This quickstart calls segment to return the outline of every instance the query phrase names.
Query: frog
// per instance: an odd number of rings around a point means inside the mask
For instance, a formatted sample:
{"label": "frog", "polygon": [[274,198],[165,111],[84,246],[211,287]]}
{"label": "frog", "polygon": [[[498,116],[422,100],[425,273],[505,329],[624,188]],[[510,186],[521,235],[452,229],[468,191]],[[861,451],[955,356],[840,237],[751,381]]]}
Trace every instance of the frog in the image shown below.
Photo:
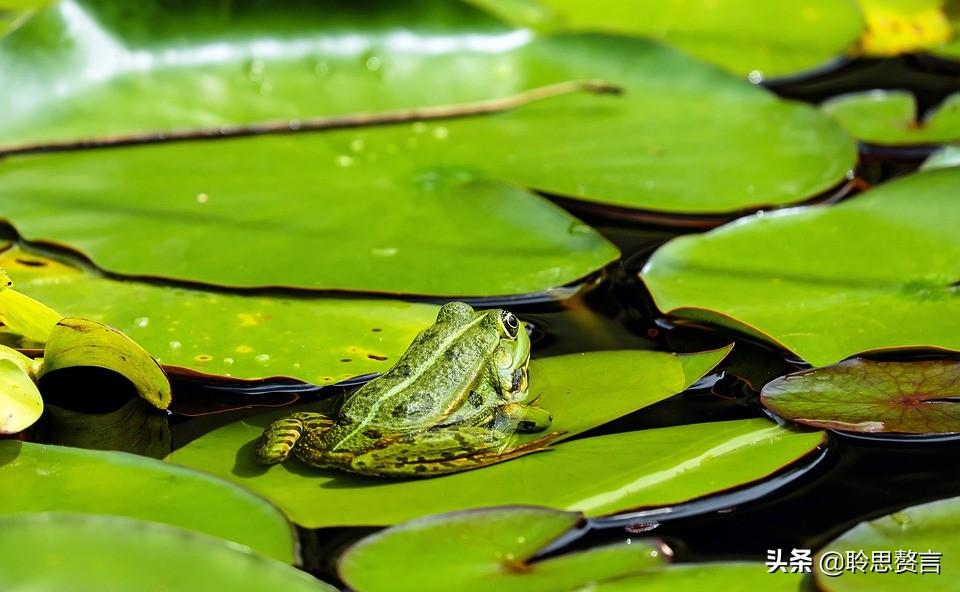
{"label": "frog", "polygon": [[335,418],[319,412],[298,412],[273,422],[264,431],[255,449],[259,462],[269,465],[283,462],[291,456],[308,465],[379,477],[427,477],[473,469],[545,449],[562,433],[552,432],[536,438],[517,439],[517,433],[543,433],[552,425],[552,414],[537,404],[539,397],[529,402],[529,366],[531,343],[525,327],[512,312],[501,309],[476,310],[464,302],[449,302],[440,308],[434,324],[421,331],[393,366],[345,398]]}

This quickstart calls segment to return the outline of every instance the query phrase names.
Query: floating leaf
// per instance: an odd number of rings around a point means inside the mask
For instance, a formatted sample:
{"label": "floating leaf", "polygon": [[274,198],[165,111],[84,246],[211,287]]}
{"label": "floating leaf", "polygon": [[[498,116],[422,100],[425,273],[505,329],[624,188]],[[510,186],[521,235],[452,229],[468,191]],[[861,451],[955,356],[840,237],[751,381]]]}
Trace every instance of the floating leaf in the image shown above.
{"label": "floating leaf", "polygon": [[676,238],[656,251],[641,275],[660,310],[677,318],[728,326],[784,346],[815,366],[827,365],[864,351],[899,347],[933,347],[960,350],[960,238],[954,230],[960,218],[960,169],[940,169],[898,179],[838,205],[806,208],[747,218],[702,235]]}
{"label": "floating leaf", "polygon": [[50,334],[46,343],[42,367],[39,373],[40,378],[52,372],[79,367],[99,367],[116,372],[130,381],[140,396],[159,409],[166,409],[172,401],[171,387],[168,378],[160,366],[144,349],[118,330],[96,322],[85,319],[68,317],[61,320]]}
{"label": "floating leaf", "polygon": [[669,506],[752,483],[765,478],[816,449],[823,441],[822,433],[794,433],[759,419],[670,427],[580,439],[556,445],[548,452],[534,454],[476,470],[428,479],[397,481],[363,477],[287,463],[266,470],[253,459],[253,442],[263,430],[258,424],[240,422],[213,432],[172,453],[169,460],[233,480],[273,501],[296,523],[309,528],[351,525],[389,525],[428,514],[503,504],[527,504],[582,511],[589,516],[603,516],[641,508]]}
{"label": "floating leaf", "polygon": [[51,332],[63,316],[44,304],[21,293],[12,287],[13,283],[9,275],[0,268],[0,310],[0,319],[5,330],[32,342],[45,342]]}
{"label": "floating leaf", "polygon": [[[481,590],[548,592],[586,589],[607,592],[616,590],[654,592],[660,590],[798,590],[802,574],[770,576],[763,565],[746,563],[667,564],[663,544],[649,539],[570,552],[544,559],[534,559],[535,554],[570,531],[582,518],[580,514],[530,507],[498,507],[487,509],[434,516],[406,523],[367,537],[349,548],[339,561],[339,573],[351,588],[360,592],[454,590],[466,591]],[[419,561],[413,563],[409,561],[410,549],[416,549]]]}
{"label": "floating leaf", "polygon": [[[746,208],[807,200],[841,183],[856,158],[854,143],[832,121],[807,106],[781,101],[769,93],[647,40],[575,35],[533,39],[527,31],[463,24],[479,17],[460,3],[427,2],[423,6],[447,15],[438,24],[415,12],[383,18],[390,25],[347,25],[357,36],[357,56],[330,56],[327,47],[342,47],[339,20],[359,18],[347,10],[334,18],[321,7],[308,8],[331,30],[304,32],[305,16],[238,10],[222,29],[244,31],[254,17],[274,24],[269,57],[253,53],[259,44],[247,34],[232,44],[229,60],[213,63],[201,48],[223,42],[206,26],[174,53],[127,48],[126,28],[192,30],[194,23],[223,17],[184,10],[174,24],[146,10],[126,11],[120,20],[106,8],[71,1],[32,22],[0,47],[0,70],[19,92],[0,99],[12,112],[0,134],[12,141],[120,132],[317,115],[499,96],[573,79],[606,79],[626,90],[619,98],[579,94],[547,100],[496,116],[394,126],[5,159],[0,166],[0,211],[26,238],[64,244],[89,256],[99,267],[124,275],[167,277],[226,286],[282,286],[450,296],[489,296],[536,292],[578,280],[617,258],[616,250],[592,230],[544,200],[510,184],[616,206],[692,214],[738,212]],[[75,44],[43,53],[64,59],[36,64],[26,58],[33,36],[69,28],[78,18],[117,43],[91,57],[73,55]],[[51,110],[23,98],[76,78],[77,60],[108,73],[101,80],[83,80]],[[464,91],[433,92],[429,84],[436,76],[448,90],[467,78]],[[331,76],[304,76],[304,67],[322,63]],[[127,69],[132,58],[157,65],[134,73]],[[173,53],[193,66],[160,67]],[[249,66],[258,82],[236,81]],[[261,94],[263,75],[268,78],[272,93]],[[216,94],[195,87],[223,85]],[[486,42],[498,51],[475,51]],[[475,26],[494,28],[480,35]]]}
{"label": "floating leaf", "polygon": [[851,359],[829,367],[812,369],[792,374],[768,383],[762,390],[762,403],[780,416],[812,426],[860,432],[890,432],[920,434],[960,432],[960,361],[938,360],[891,362]]}
{"label": "floating leaf", "polygon": [[406,349],[417,333],[435,320],[437,306],[380,299],[312,298],[285,296],[236,295],[110,279],[46,258],[11,248],[0,255],[0,267],[6,268],[22,291],[75,317],[90,318],[123,331],[168,367],[185,368],[198,373],[231,376],[242,380],[284,376],[319,384],[330,384],[354,376],[385,371]]}
{"label": "floating leaf", "polygon": [[910,92],[873,90],[868,92],[847,94],[825,102],[822,107],[825,112],[834,118],[854,136],[866,142],[883,145],[933,144],[960,140],[960,93],[951,94],[936,108],[920,117],[917,111],[915,98]]}
{"label": "floating leaf", "polygon": [[863,11],[868,26],[860,42],[860,51],[864,56],[885,57],[908,53],[914,53],[936,48],[950,40],[954,33],[953,28],[943,9],[944,0],[857,0]]}
{"label": "floating leaf", "polygon": [[[960,35],[955,34],[951,40],[939,48],[934,48],[929,52],[938,57],[950,60],[960,60]],[[945,5],[947,15],[950,20],[954,31],[960,31],[960,12],[957,11],[955,3],[949,0]]]}
{"label": "floating leaf", "polygon": [[[408,179],[401,183],[367,170],[351,181],[319,163],[328,162],[339,171],[328,139],[321,136],[289,138],[259,138],[236,144],[186,144],[3,161],[0,165],[0,209],[28,239],[59,240],[86,253],[103,269],[132,276],[168,277],[225,286],[250,287],[274,286],[452,296],[485,296],[536,293],[574,282],[615,260],[619,252],[600,235],[542,197],[497,182],[470,182],[471,174],[463,169],[421,170],[422,180]],[[13,191],[23,191],[16,203],[37,190],[51,197],[55,191],[87,206],[56,205],[37,195],[36,206],[68,213],[83,237],[66,228],[41,228],[56,217],[38,217],[41,208],[19,208],[12,199]],[[270,173],[248,176],[239,171],[252,172],[264,149],[273,151]],[[56,187],[82,170],[97,183]],[[114,202],[130,191],[133,182],[142,202]],[[144,175],[164,176],[164,187],[143,184]],[[119,168],[107,178],[96,172],[109,161]],[[358,220],[376,221],[360,230],[354,226]],[[214,170],[229,165],[233,172],[227,176]],[[173,256],[189,246],[191,256]],[[209,195],[208,201],[197,203],[196,195]],[[424,189],[420,182],[439,186]],[[245,265],[226,264],[241,259]],[[392,188],[380,191],[378,183]]]}
{"label": "floating leaf", "polygon": [[8,34],[22,24],[34,14],[36,10],[50,4],[51,0],[0,0],[0,38]]}
{"label": "floating leaf", "polygon": [[98,592],[108,590],[137,590],[143,592],[185,592],[227,589],[233,592],[262,592],[266,590],[282,590],[286,592],[333,592],[337,590],[302,571],[256,554],[244,547],[211,537],[161,524],[113,516],[60,513],[36,513],[0,517],[0,571],[5,590],[69,590],[73,592]]}
{"label": "floating leaf", "polygon": [[[952,498],[915,506],[869,521],[862,522],[830,543],[819,552],[814,562],[816,581],[824,592],[868,591],[873,592],[900,592],[904,590],[936,590],[940,592],[955,592],[960,590],[960,581],[954,575],[960,567],[960,539],[956,536],[960,527],[960,498]],[[825,554],[839,554],[844,565],[849,565],[847,557],[852,556],[858,562],[862,552],[868,567],[862,573],[848,568],[832,575],[825,574],[819,564]],[[936,572],[932,571],[936,564],[940,566]],[[884,552],[889,560],[884,563]],[[879,565],[879,570],[870,568]],[[882,572],[885,565],[890,568]],[[880,560],[874,559],[879,554]]]}
{"label": "floating leaf", "polygon": [[485,7],[502,17],[530,26],[551,29],[602,31],[631,34],[662,39],[700,58],[740,74],[755,73],[768,77],[783,76],[814,68],[842,55],[855,43],[863,28],[863,19],[854,2],[770,0],[759,2],[748,0],[688,0],[684,2],[657,2],[639,3],[599,0],[588,3],[572,0],[474,0],[475,4]]}
{"label": "floating leaf", "polygon": [[36,422],[43,412],[43,402],[34,380],[32,361],[15,350],[0,345],[0,434],[9,434],[21,432]]}
{"label": "floating leaf", "polygon": [[265,555],[290,563],[294,560],[293,535],[290,527],[277,509],[262,499],[237,486],[208,475],[152,459],[119,452],[103,452],[6,440],[0,442],[0,471],[7,486],[0,489],[0,514],[53,511],[117,515],[169,524],[205,533],[246,545]]}
{"label": "floating leaf", "polygon": [[[531,559],[539,551],[574,527],[582,518],[581,514],[530,507],[506,507],[434,516],[406,523],[366,538],[352,546],[341,558],[338,565],[341,576],[350,588],[360,592],[452,590],[468,591],[485,590],[536,592],[540,591],[577,590],[608,580],[620,578],[660,564],[660,550],[654,542],[640,541],[633,545],[621,544],[575,552],[532,563]],[[409,561],[411,549],[416,549],[418,560],[414,565]]]}
{"label": "floating leaf", "polygon": [[[760,479],[817,448],[823,434],[795,434],[762,420],[675,427],[582,439],[556,445],[550,450],[481,469],[431,479],[400,481],[362,477],[332,470],[318,470],[293,461],[268,468],[256,463],[252,448],[266,426],[286,412],[270,412],[214,430],[173,453],[168,460],[235,480],[278,504],[294,522],[309,527],[340,525],[387,525],[432,513],[503,504],[531,504],[581,510],[593,517],[639,507],[674,504]],[[534,360],[531,365],[531,393],[542,394],[540,404],[554,413],[554,428],[574,434],[670,396],[700,379],[690,363],[698,364],[702,375],[723,355],[719,351],[683,356],[653,352],[603,352]],[[564,390],[541,390],[540,379],[549,374]],[[677,358],[688,358],[687,374],[676,373]],[[672,377],[667,383],[654,379],[662,375]],[[640,366],[646,371],[625,373]]]}
{"label": "floating leaf", "polygon": [[804,590],[804,573],[779,573],[771,575],[764,564],[743,562],[710,562],[708,563],[684,563],[647,571],[641,574],[603,583],[596,587],[596,592],[668,592],[704,590],[737,591],[762,590],[766,592],[800,592]]}

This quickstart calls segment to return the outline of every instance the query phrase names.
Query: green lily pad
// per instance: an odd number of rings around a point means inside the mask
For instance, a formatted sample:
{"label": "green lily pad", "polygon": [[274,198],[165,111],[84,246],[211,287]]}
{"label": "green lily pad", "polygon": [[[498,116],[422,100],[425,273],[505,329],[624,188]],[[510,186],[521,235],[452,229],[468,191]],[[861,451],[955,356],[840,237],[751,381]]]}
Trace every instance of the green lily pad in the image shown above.
{"label": "green lily pad", "polygon": [[289,563],[295,559],[293,532],[281,513],[276,508],[257,496],[233,484],[208,475],[152,459],[119,452],[104,452],[7,440],[0,442],[0,472],[8,486],[0,489],[0,514],[53,511],[116,515],[169,524],[209,534],[245,545],[267,556]]}
{"label": "green lily pad", "polygon": [[922,121],[917,113],[915,98],[911,93],[904,91],[891,91],[876,90],[867,92],[848,94],[829,100],[822,105],[824,112],[833,117],[853,135],[859,139],[873,144],[888,145],[935,144],[960,140],[960,93],[951,94],[934,110],[924,115]]}
{"label": "green lily pad", "polygon": [[116,372],[131,382],[139,395],[158,409],[167,409],[172,401],[171,385],[165,373],[156,361],[144,349],[118,330],[87,319],[67,317],[60,320],[47,338],[42,365],[38,375],[38,379],[49,373],[79,367],[98,367]]}
{"label": "green lily pad", "polygon": [[940,168],[947,168],[960,165],[960,146],[956,145],[948,145],[939,149],[928,157],[921,166],[921,170],[930,170]]}
{"label": "green lily pad", "polygon": [[[550,559],[529,563],[535,553],[566,533],[583,519],[581,514],[533,507],[505,507],[428,517],[391,528],[366,538],[350,547],[340,559],[338,565],[340,576],[350,588],[362,592],[420,590],[487,590],[536,592],[541,591],[576,590],[626,576],[661,563],[661,551],[655,543],[644,541],[629,545],[621,544],[565,554]],[[418,561],[413,566],[409,560],[411,548],[417,550]]]}
{"label": "green lily pad", "polygon": [[384,371],[404,352],[417,333],[435,320],[437,306],[380,299],[313,298],[286,296],[237,295],[110,279],[93,272],[14,248],[0,254],[0,266],[9,272],[19,290],[72,316],[96,320],[124,332],[169,368],[250,380],[283,375],[318,384],[330,384],[354,376]]}
{"label": "green lily pad", "polygon": [[235,592],[261,592],[267,590],[280,590],[292,592],[332,592],[336,589],[295,568],[253,553],[249,549],[215,538],[161,524],[113,516],[61,513],[36,513],[0,517],[0,570],[6,590],[69,590],[73,592],[100,592],[106,590],[136,590],[144,592],[184,592],[228,589]]}
{"label": "green lily pad", "polygon": [[[952,39],[938,48],[934,48],[929,52],[933,55],[948,60],[960,60],[960,35],[954,35]],[[948,0],[945,5],[947,17],[949,18],[954,31],[960,31],[960,11],[958,11],[955,2]]]}
{"label": "green lily pad", "polygon": [[428,514],[503,504],[526,504],[581,511],[589,516],[604,516],[641,508],[673,505],[759,481],[816,449],[823,441],[822,433],[794,433],[760,419],[663,428],[580,439],[552,446],[550,450],[472,471],[428,479],[401,481],[366,478],[289,463],[265,470],[252,458],[252,443],[262,431],[262,427],[248,423],[221,428],[173,453],[168,460],[233,480],[277,504],[293,522],[309,528],[332,526],[389,525]]}
{"label": "green lily pad", "polygon": [[960,168],[929,171],[883,184],[862,195],[833,206],[811,207],[746,218],[702,235],[676,238],[657,250],[641,274],[660,311],[681,319],[724,325],[781,345],[817,367],[827,365],[868,350],[908,347],[960,348],[960,239],[954,229],[960,217],[960,202],[954,198],[960,189]]}
{"label": "green lily pad", "polygon": [[[804,201],[840,183],[856,159],[854,142],[830,120],[807,106],[781,101],[767,92],[650,41],[583,34],[533,39],[528,32],[500,27],[482,34],[466,23],[487,18],[459,3],[424,3],[421,8],[448,14],[436,23],[410,8],[348,26],[357,42],[336,46],[359,55],[331,56],[326,48],[342,36],[340,19],[359,17],[349,11],[327,20],[321,6],[307,9],[329,28],[306,33],[302,13],[293,22],[243,9],[227,28],[241,33],[255,15],[278,28],[268,43],[247,33],[224,62],[212,61],[205,49],[220,39],[195,23],[212,16],[186,10],[173,17],[150,14],[148,30],[198,31],[175,49],[144,49],[127,39],[148,10],[132,11],[119,20],[106,8],[68,1],[0,44],[0,72],[34,90],[0,98],[13,114],[0,134],[10,142],[324,115],[497,97],[570,79],[606,79],[626,90],[620,97],[577,94],[550,99],[495,116],[393,126],[5,159],[0,166],[0,212],[28,239],[64,244],[87,255],[100,267],[119,274],[173,278],[226,286],[275,286],[457,296],[487,296],[534,292],[576,281],[617,258],[616,250],[596,233],[547,202],[510,184],[600,203],[672,213],[728,213],[759,206]],[[95,56],[75,56],[72,45],[43,53],[63,59],[32,64],[32,40],[76,17],[96,24],[95,30],[124,42]],[[194,65],[109,73],[109,64],[126,63],[132,48],[147,63],[179,56]],[[271,92],[266,95],[244,75],[251,63],[269,73]],[[70,90],[55,107],[32,98],[59,84]],[[78,73],[77,60],[106,78],[71,86]],[[463,91],[432,91],[438,76],[444,89],[460,88],[449,81],[469,79]],[[309,74],[319,60],[332,70],[329,78]],[[503,51],[477,51],[482,39]],[[218,87],[218,93],[197,89],[202,83]]]}
{"label": "green lily pad", "polygon": [[[823,434],[796,434],[759,420],[667,428],[575,440],[554,446],[550,450],[472,471],[428,479],[403,481],[367,478],[331,470],[314,469],[293,461],[267,468],[256,463],[253,448],[267,424],[285,414],[281,411],[262,414],[212,431],[171,454],[167,460],[231,479],[275,502],[295,522],[307,527],[392,524],[427,514],[501,504],[530,504],[580,510],[594,517],[639,507],[674,504],[760,479],[818,447]],[[564,431],[568,437],[665,398],[698,380],[722,355],[722,350],[688,356],[634,351],[581,354],[534,360],[531,366],[531,394],[542,394],[540,404],[554,413],[553,429]],[[541,378],[548,375],[565,389],[541,389]],[[682,374],[669,368],[687,357],[687,372]],[[649,381],[662,373],[673,377],[672,384]]]}
{"label": "green lily pad", "polygon": [[[0,267],[0,318],[2,322],[4,331],[13,333],[29,341],[44,343],[63,316],[42,303],[19,292],[12,287],[13,282],[7,273]],[[9,244],[5,241],[0,246],[5,249]]]}
{"label": "green lily pad", "polygon": [[21,432],[36,422],[43,412],[43,402],[34,379],[32,361],[15,350],[0,345],[0,434],[11,434]]}
{"label": "green lily pad", "polygon": [[782,417],[812,426],[860,432],[889,432],[919,434],[960,432],[960,360],[934,360],[903,362],[889,362],[860,359],[849,359],[832,366],[799,372],[774,380],[763,387],[761,399],[764,405]]}
{"label": "green lily pad", "polygon": [[771,77],[793,74],[814,68],[843,55],[857,40],[863,29],[863,18],[854,2],[810,1],[799,3],[788,0],[772,0],[760,3],[747,0],[689,0],[682,2],[661,2],[637,3],[602,0],[586,3],[575,0],[474,0],[474,4],[485,7],[503,18],[529,26],[551,30],[602,31],[651,37],[668,42],[699,58],[740,74],[755,72],[759,75]]}
{"label": "green lily pad", "polygon": [[49,4],[51,0],[0,0],[0,38],[10,33],[29,19],[39,9]]}
{"label": "green lily pad", "polygon": [[[956,535],[960,525],[960,498],[952,498],[915,506],[857,525],[830,543],[819,552],[814,563],[816,580],[820,588],[826,592],[864,591],[881,592],[909,590],[936,590],[942,592],[955,592],[960,590],[960,581],[954,575],[960,567],[960,539]],[[839,554],[845,566],[866,564],[864,572],[850,568],[829,576],[820,566],[823,556]],[[935,574],[932,570],[936,564],[941,567]]]}
{"label": "green lily pad", "polygon": [[745,562],[710,562],[708,563],[679,563],[616,580],[602,583],[595,588],[596,592],[668,592],[704,590],[739,591],[762,590],[766,592],[803,592],[804,588],[804,573],[784,573],[770,574],[764,564]]}
{"label": "green lily pad", "polygon": [[[618,258],[617,249],[589,227],[541,197],[511,186],[490,182],[463,182],[457,168],[448,182],[443,171],[422,171],[423,183],[450,183],[450,187],[425,188],[412,178],[401,184],[368,170],[352,180],[342,179],[325,136],[244,139],[241,144],[201,143],[14,159],[0,163],[0,210],[28,239],[64,242],[90,256],[97,265],[112,272],[138,277],[171,278],[242,288],[275,286],[448,296],[514,295],[541,292],[577,281]],[[69,213],[70,227],[46,228],[50,209]],[[53,198],[53,191],[70,197],[57,205],[42,197],[23,199],[36,191]],[[81,171],[93,183],[71,183],[70,189],[59,185]],[[251,174],[266,155],[261,150],[271,151],[270,171]],[[141,201],[113,202],[135,187]],[[143,184],[145,174],[165,176],[164,185]],[[94,172],[110,162],[119,169],[107,177]],[[336,207],[325,200],[337,193]],[[360,220],[369,220],[371,225],[356,227]],[[19,207],[30,200],[38,207]],[[328,161],[333,171],[318,163]]]}
{"label": "green lily pad", "polygon": [[[668,564],[669,550],[655,540],[639,540],[567,553],[545,559],[532,559],[536,553],[568,532],[583,518],[581,514],[534,507],[497,507],[430,517],[405,523],[365,538],[348,549],[338,562],[340,575],[350,588],[362,592],[421,590],[515,590],[527,592],[570,590],[624,591],[691,590],[798,590],[802,574],[770,576],[763,565],[746,563]],[[419,560],[410,564],[410,549],[416,549]]]}

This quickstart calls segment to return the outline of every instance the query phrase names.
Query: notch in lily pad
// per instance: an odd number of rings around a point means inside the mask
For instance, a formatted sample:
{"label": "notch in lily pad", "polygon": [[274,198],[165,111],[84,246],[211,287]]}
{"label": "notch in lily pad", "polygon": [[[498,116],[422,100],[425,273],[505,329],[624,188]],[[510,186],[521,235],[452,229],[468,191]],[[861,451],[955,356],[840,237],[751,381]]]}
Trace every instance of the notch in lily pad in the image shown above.
{"label": "notch in lily pad", "polygon": [[[533,506],[502,506],[432,516],[405,523],[364,538],[348,549],[337,563],[340,575],[352,590],[360,592],[424,592],[454,590],[465,592],[496,590],[502,592],[546,592],[558,590],[591,590],[599,592],[646,590],[742,590],[797,591],[803,574],[779,574],[772,578],[763,565],[743,562],[671,564],[672,551],[658,539],[633,540],[540,558],[546,550],[575,539],[585,528],[584,518],[580,513],[559,511]],[[417,560],[410,561],[414,549]]]}
{"label": "notch in lily pad", "polygon": [[762,389],[761,400],[766,407],[781,417],[815,427],[865,433],[939,434],[960,432],[960,359],[939,359],[908,361],[882,361],[858,358],[852,358],[831,366],[802,371],[779,378],[769,383]]}
{"label": "notch in lily pad", "polygon": [[43,362],[38,379],[54,371],[78,367],[100,367],[120,374],[131,382],[140,396],[159,409],[167,409],[172,401],[171,385],[167,376],[156,360],[149,353],[120,331],[91,320],[68,317],[58,322],[47,339]]}
{"label": "notch in lily pad", "polygon": [[[618,579],[662,562],[660,546],[654,542],[641,541],[634,545],[619,544],[570,553],[540,561],[533,560],[539,551],[575,530],[584,517],[576,512],[566,512],[531,506],[508,506],[472,511],[458,512],[415,520],[367,537],[348,549],[338,562],[340,577],[353,589],[363,592],[453,590],[578,590],[604,581]],[[410,562],[410,549],[416,549],[419,561]],[[405,575],[401,578],[396,577],[401,568]]]}

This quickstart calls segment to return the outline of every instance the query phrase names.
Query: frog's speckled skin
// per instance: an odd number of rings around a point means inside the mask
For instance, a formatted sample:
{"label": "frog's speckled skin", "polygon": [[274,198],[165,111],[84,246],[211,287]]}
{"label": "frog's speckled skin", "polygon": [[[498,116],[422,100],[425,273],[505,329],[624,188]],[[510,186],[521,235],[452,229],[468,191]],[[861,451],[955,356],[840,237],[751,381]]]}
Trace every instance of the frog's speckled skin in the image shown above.
{"label": "frog's speckled skin", "polygon": [[418,335],[406,352],[390,370],[363,386],[345,401],[335,422],[319,413],[298,413],[275,422],[265,431],[257,451],[261,461],[268,464],[284,461],[291,452],[306,464],[378,476],[427,476],[466,470],[539,450],[559,434],[551,434],[518,447],[509,447],[509,438],[517,431],[538,432],[547,429],[553,419],[546,410],[522,403],[528,395],[529,338],[514,315],[502,310],[475,311],[469,305],[457,302],[442,306],[435,323]]}

